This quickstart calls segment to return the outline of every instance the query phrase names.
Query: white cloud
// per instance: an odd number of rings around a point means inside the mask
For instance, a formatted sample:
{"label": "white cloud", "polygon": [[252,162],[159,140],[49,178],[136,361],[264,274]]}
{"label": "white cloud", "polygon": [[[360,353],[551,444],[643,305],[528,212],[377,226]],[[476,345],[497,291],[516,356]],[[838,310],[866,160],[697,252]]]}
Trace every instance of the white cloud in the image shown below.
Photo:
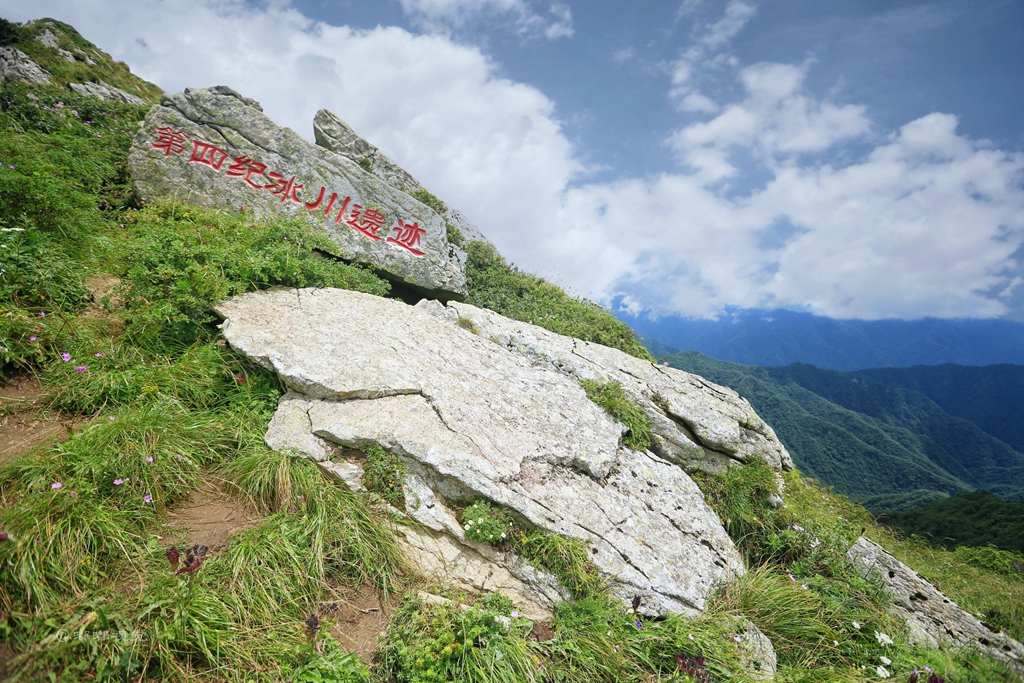
{"label": "white cloud", "polygon": [[[694,77],[697,72],[736,67],[737,59],[725,49],[756,14],[756,7],[741,0],[730,0],[725,9],[722,18],[715,22],[699,27],[695,41],[670,67],[671,86],[668,97],[683,111],[696,111],[709,112],[715,110],[712,100],[698,91],[698,85]],[[694,12],[701,0],[688,1],[678,9],[675,19],[676,23]]]}
{"label": "white cloud", "polygon": [[723,47],[732,41],[743,29],[746,25],[756,14],[756,7],[741,0],[730,0],[721,19],[708,27],[700,42],[705,47],[709,50],[716,50]]}
{"label": "white cloud", "polygon": [[571,37],[574,32],[571,11],[568,5],[562,2],[552,2],[546,10],[550,16],[546,18],[536,11],[528,0],[399,0],[403,10],[419,27],[431,32],[444,32],[461,29],[478,21],[497,18],[502,21],[511,21],[520,35],[527,36],[541,35],[550,40]]}
{"label": "white cloud", "polygon": [[[715,182],[735,175],[737,171],[730,161],[731,152],[737,148],[754,153],[764,162],[772,166],[788,155],[824,151],[841,142],[860,137],[869,132],[871,124],[862,105],[841,105],[815,100],[801,92],[808,66],[761,63],[747,67],[738,76],[746,93],[744,101],[727,107],[711,121],[692,124],[673,133],[667,140],[683,163],[696,170],[706,182]],[[691,98],[689,110],[695,110],[702,101]]]}

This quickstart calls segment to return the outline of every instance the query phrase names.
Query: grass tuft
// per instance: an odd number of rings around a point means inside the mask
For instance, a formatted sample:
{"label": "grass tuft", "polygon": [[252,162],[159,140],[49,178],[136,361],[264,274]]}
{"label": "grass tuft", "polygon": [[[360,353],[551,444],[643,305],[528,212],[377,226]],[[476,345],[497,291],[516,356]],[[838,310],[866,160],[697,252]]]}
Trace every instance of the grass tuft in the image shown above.
{"label": "grass tuft", "polygon": [[642,451],[650,449],[651,421],[644,416],[642,409],[631,402],[624,392],[621,383],[614,381],[603,383],[592,380],[581,380],[580,384],[584,389],[589,399],[600,406],[616,420],[627,427],[627,432],[619,439],[623,445],[634,450]]}

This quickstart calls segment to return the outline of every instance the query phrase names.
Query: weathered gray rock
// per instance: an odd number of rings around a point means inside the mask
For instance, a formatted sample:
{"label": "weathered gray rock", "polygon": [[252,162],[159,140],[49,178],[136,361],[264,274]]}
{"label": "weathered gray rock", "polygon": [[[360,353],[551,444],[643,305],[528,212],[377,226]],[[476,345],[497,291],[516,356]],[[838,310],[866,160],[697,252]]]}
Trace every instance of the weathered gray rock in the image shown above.
{"label": "weathered gray rock", "polygon": [[70,83],[69,86],[72,90],[82,95],[98,97],[105,100],[121,102],[138,105],[143,105],[147,102],[139,97],[101,81],[95,83],[89,82],[81,84],[75,83]]}
{"label": "weathered gray rock", "polygon": [[749,678],[756,681],[773,681],[777,673],[777,656],[770,640],[755,624],[745,617],[739,616],[735,617],[737,627],[737,646],[743,666]]}
{"label": "weathered gray rock", "polygon": [[0,83],[9,81],[14,82],[21,82],[43,84],[50,82],[50,74],[41,67],[26,54],[13,47],[0,47]]}
{"label": "weathered gray rock", "polygon": [[[346,123],[330,111],[321,109],[314,118],[314,135],[316,144],[349,158],[381,179],[404,192],[409,193],[424,189],[420,183],[396,163],[360,136]],[[477,227],[457,210],[446,206],[444,219],[458,230],[465,240],[490,243]]]}
{"label": "weathered gray rock", "polygon": [[[51,22],[44,22],[42,25],[46,27],[35,39],[42,44],[53,49],[64,59],[69,62],[81,61],[89,65],[95,65],[96,63],[90,56],[81,50],[76,48],[73,52],[61,47],[58,36],[62,34],[59,28]],[[37,22],[29,22],[29,26],[34,26]]]}
{"label": "weathered gray rock", "polygon": [[793,467],[792,459],[771,428],[759,418],[748,402],[730,389],[711,383],[696,375],[635,358],[616,349],[556,334],[535,325],[511,320],[491,311],[452,301],[446,309],[437,303],[421,302],[425,310],[449,322],[457,323],[459,318],[469,321],[478,334],[535,363],[580,380],[618,381],[633,401],[642,406],[647,417],[652,420],[652,450],[661,457],[689,469],[716,471],[756,455],[763,457],[773,468],[789,470]]}
{"label": "weathered gray rock", "polygon": [[1024,671],[1024,646],[1001,632],[996,633],[939,591],[920,575],[872,541],[862,536],[853,545],[847,553],[848,558],[866,573],[877,573],[892,593],[895,613],[905,620],[913,643],[924,647],[937,647],[939,643],[974,647],[1001,661],[1011,663],[1018,671]]}
{"label": "weathered gray rock", "polygon": [[[277,372],[293,394],[283,401],[266,439],[276,448],[323,457],[334,446],[359,449],[375,443],[400,457],[408,465],[406,513],[425,527],[481,554],[480,546],[469,541],[451,509],[451,502],[487,498],[533,526],[590,542],[594,563],[608,582],[612,593],[627,603],[639,594],[644,614],[698,613],[713,590],[744,570],[740,556],[696,485],[680,468],[653,454],[626,449],[617,444],[624,429],[586,397],[576,378],[400,302],[341,290],[293,290],[254,293],[217,305],[228,342],[258,363]],[[520,562],[511,554],[488,548],[494,564],[523,581]]]}
{"label": "weathered gray rock", "polygon": [[466,294],[464,254],[447,241],[444,220],[429,208],[359,167],[354,161],[310,143],[266,117],[257,103],[225,86],[188,90],[165,98],[151,110],[133,142],[129,160],[136,190],[145,198],[163,198],[246,211],[258,216],[283,215],[301,218],[324,230],[342,258],[375,266],[394,279],[443,299],[460,298]]}

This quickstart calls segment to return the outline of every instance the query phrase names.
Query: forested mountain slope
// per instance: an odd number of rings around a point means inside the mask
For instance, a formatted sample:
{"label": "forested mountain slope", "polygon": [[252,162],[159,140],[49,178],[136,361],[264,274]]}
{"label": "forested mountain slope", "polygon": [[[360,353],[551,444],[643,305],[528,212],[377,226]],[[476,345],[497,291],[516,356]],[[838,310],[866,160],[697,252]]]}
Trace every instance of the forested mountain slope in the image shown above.
{"label": "forested mountain slope", "polygon": [[773,368],[741,365],[715,360],[692,351],[663,357],[663,361],[735,389],[771,424],[802,470],[876,510],[904,510],[950,494],[983,488],[1005,498],[1024,498],[1024,455],[965,419],[952,416],[919,391],[883,385],[865,377],[821,369],[802,364]]}

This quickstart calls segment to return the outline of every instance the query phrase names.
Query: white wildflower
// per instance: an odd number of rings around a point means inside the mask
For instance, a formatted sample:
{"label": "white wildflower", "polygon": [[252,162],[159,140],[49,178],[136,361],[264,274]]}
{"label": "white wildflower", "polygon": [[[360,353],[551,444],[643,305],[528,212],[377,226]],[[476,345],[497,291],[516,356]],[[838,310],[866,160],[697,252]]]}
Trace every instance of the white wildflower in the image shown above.
{"label": "white wildflower", "polygon": [[891,665],[892,661],[892,660],[884,656],[880,656],[880,660],[885,666]]}
{"label": "white wildflower", "polygon": [[882,645],[892,645],[894,642],[892,638],[886,634],[881,632],[876,631],[875,634],[876,640]]}
{"label": "white wildflower", "polygon": [[890,677],[890,673],[884,666],[879,666],[876,668],[876,672],[879,678],[885,679]]}
{"label": "white wildflower", "polygon": [[860,630],[861,626],[860,625],[857,621],[853,621],[852,624],[853,628],[857,630]]}

